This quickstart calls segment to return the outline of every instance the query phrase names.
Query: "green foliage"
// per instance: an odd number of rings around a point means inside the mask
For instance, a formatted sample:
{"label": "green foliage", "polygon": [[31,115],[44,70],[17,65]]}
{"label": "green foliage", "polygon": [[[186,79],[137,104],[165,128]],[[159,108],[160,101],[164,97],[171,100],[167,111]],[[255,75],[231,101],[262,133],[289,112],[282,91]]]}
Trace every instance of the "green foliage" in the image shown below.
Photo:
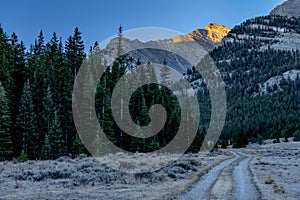
{"label": "green foliage", "polygon": [[[31,159],[50,159],[71,154],[75,156],[87,152],[76,133],[72,115],[72,92],[74,80],[83,61],[86,57],[81,33],[77,27],[63,46],[63,41],[54,33],[50,41],[45,43],[42,30],[35,41],[26,54],[24,44],[19,42],[15,32],[9,37],[0,26],[0,80],[5,89],[5,94],[0,91],[0,136],[0,159],[9,159],[13,156],[19,156],[21,151]],[[276,26],[282,28],[287,33],[300,33],[299,19],[291,19],[284,17],[266,16],[248,20],[232,30],[228,37],[232,38],[232,42],[227,42],[212,51],[210,55],[214,59],[226,85],[227,103],[228,110],[225,124],[220,140],[222,147],[228,146],[227,141],[232,140],[234,148],[244,147],[249,141],[263,144],[265,139],[276,138],[277,143],[282,136],[286,139],[293,136],[298,140],[300,121],[299,114],[300,78],[294,80],[282,79],[278,84],[268,85],[265,94],[261,89],[261,85],[272,77],[280,75],[288,70],[299,69],[300,57],[300,51],[275,50],[271,48],[262,50],[262,46],[270,46],[277,43],[278,32],[266,27]],[[115,63],[107,68],[100,80],[93,80],[93,68],[86,76],[86,83],[88,87],[99,81],[95,101],[98,120],[100,125],[111,142],[125,150],[145,152],[156,150],[168,144],[175,136],[179,128],[181,111],[175,95],[166,87],[155,84],[146,84],[133,93],[130,99],[129,114],[135,123],[144,126],[150,124],[149,110],[153,104],[161,104],[165,108],[167,115],[166,125],[153,137],[142,139],[132,137],[124,133],[116,124],[112,116],[111,103],[112,92],[119,79],[129,70],[142,63],[138,60],[125,56],[120,56]],[[209,94],[205,81],[194,81],[202,78],[194,67],[187,70],[186,78],[197,87],[197,95],[200,111],[200,118],[199,130],[188,152],[198,152],[205,136],[210,122],[211,112],[211,105]],[[172,84],[169,69],[165,66],[160,69],[160,77],[156,77],[153,65],[148,63],[148,68],[142,68],[134,81],[158,79],[166,86]],[[100,155],[108,144],[102,144],[100,136],[91,137]],[[118,54],[122,54],[122,27],[119,28]],[[236,38],[236,34],[250,35],[250,37],[240,40]],[[194,114],[184,116],[191,121],[195,118]],[[253,28],[252,24],[261,24],[265,27]],[[83,95],[88,100],[91,91],[87,91]],[[183,127],[186,132],[190,132],[190,127]],[[190,138],[183,137],[181,141],[189,141]],[[274,38],[270,40],[261,39],[267,37]],[[97,43],[90,51],[97,49]],[[118,105],[118,109],[123,110],[122,105]],[[90,56],[88,62],[94,62]],[[132,130],[139,132],[142,136],[141,130]],[[89,113],[82,113],[83,117]],[[130,85],[129,79],[126,84]],[[164,60],[163,65],[167,65]]]}
{"label": "green foliage", "polygon": [[243,131],[241,130],[239,130],[235,135],[234,133],[233,140],[233,148],[241,148],[246,147],[247,143],[248,145],[247,137]]}
{"label": "green foliage", "polygon": [[187,151],[187,152],[198,153],[200,150],[201,145],[202,147],[202,143],[206,134],[206,130],[204,129],[203,128],[202,132],[198,130],[196,136],[191,145]]}
{"label": "green foliage", "polygon": [[[81,154],[86,153],[85,147],[84,146],[81,141],[80,137],[77,134],[76,138],[73,143],[72,150],[72,156],[75,157],[79,156]],[[101,153],[100,151],[99,153]]]}
{"label": "green foliage", "polygon": [[[275,31],[258,28],[253,28],[252,24],[260,24],[268,26],[277,26],[285,29],[285,31],[291,33],[300,29],[300,21],[297,19],[290,19],[283,17],[266,16],[248,20],[235,28],[229,33],[229,37],[233,40],[225,43],[212,51],[210,54],[215,61],[218,68],[226,85],[227,103],[228,110],[225,125],[222,132],[221,138],[223,138],[235,140],[237,146],[244,146],[244,141],[242,145],[238,144],[237,138],[244,138],[239,132],[242,129],[247,140],[250,139],[254,142],[256,138],[272,139],[276,138],[276,142],[279,142],[279,137],[290,138],[300,124],[299,96],[300,80],[298,76],[295,80],[287,79],[282,79],[279,84],[269,85],[266,92],[262,91],[261,85],[271,78],[282,74],[290,70],[299,70],[300,56],[299,50],[287,51],[289,50],[277,50],[270,48],[262,50],[261,46],[270,46],[278,42],[274,37],[279,33]],[[206,96],[207,91],[206,84],[198,83],[197,86],[199,103],[202,116],[200,127],[207,127],[209,117],[204,116],[210,111],[209,102]],[[202,80],[201,75],[191,68],[187,73],[188,80],[192,82],[198,79]],[[236,34],[248,35],[254,37],[245,38],[241,40],[237,38]],[[273,40],[265,40],[256,36],[269,37]],[[258,139],[258,143],[262,143],[263,140]],[[285,130],[284,134],[280,133]]]}
{"label": "green foliage", "polygon": [[257,143],[257,139],[254,137],[252,137],[247,140],[251,143]]}
{"label": "green foliage", "polygon": [[43,160],[47,160],[52,159],[52,154],[51,147],[48,134],[45,137],[44,145],[42,146],[41,157]]}
{"label": "green foliage", "polygon": [[225,139],[223,139],[221,143],[222,147],[222,149],[226,149],[228,145],[228,141]]}
{"label": "green foliage", "polygon": [[146,146],[146,152],[151,152],[157,150],[159,150],[161,148],[159,144],[158,139],[154,137],[152,141],[148,144]]}
{"label": "green foliage", "polygon": [[257,143],[260,145],[264,144],[264,140],[263,136],[259,134],[257,137]]}
{"label": "green foliage", "polygon": [[294,140],[295,141],[300,141],[300,131],[298,130],[293,134]]}
{"label": "green foliage", "polygon": [[140,128],[140,124],[138,120],[137,126],[138,124],[139,126],[137,127],[136,134],[139,137],[133,138],[132,138],[130,146],[130,151],[133,152],[145,152],[145,150],[146,146],[144,137],[143,133]]}
{"label": "green foliage", "polygon": [[11,122],[10,114],[8,105],[8,101],[3,87],[0,81],[0,160],[7,160],[12,158],[13,148],[12,142],[10,134],[10,130]]}
{"label": "green foliage", "polygon": [[34,112],[34,106],[32,98],[31,89],[30,90],[29,80],[25,83],[24,87],[18,114],[16,122],[17,130],[17,136],[19,140],[22,142],[18,145],[21,145],[20,149],[23,149],[26,154],[27,154],[29,159],[33,159],[37,157],[38,153],[38,134],[36,130],[36,116]]}
{"label": "green foliage", "polygon": [[22,150],[18,158],[18,161],[22,162],[26,162],[28,159],[27,155],[24,150]]}
{"label": "green foliage", "polygon": [[[54,159],[64,155],[66,154],[66,150],[65,148],[66,146],[64,140],[63,141],[62,129],[61,129],[57,113],[55,113],[55,115],[50,127],[49,133],[49,143],[51,148],[51,152],[53,156]],[[46,141],[45,139],[45,143],[46,145]]]}
{"label": "green foliage", "polygon": [[[69,38],[64,51],[63,41],[59,39],[55,32],[49,42],[45,43],[42,30],[33,45],[28,49],[28,53],[25,53],[25,48],[23,43],[18,41],[18,36],[14,33],[9,37],[0,26],[0,80],[5,88],[10,121],[9,132],[13,145],[13,155],[18,156],[22,150],[27,154],[29,159],[36,159],[41,157],[41,152],[45,144],[46,136],[50,130],[50,126],[54,117],[54,111],[57,110],[58,120],[61,127],[61,132],[64,143],[64,147],[69,154],[75,137],[75,128],[73,124],[71,104],[72,90],[75,76],[82,62],[85,58],[84,47],[80,31],[76,28],[73,35]],[[9,159],[12,155],[11,155],[4,159]]]}

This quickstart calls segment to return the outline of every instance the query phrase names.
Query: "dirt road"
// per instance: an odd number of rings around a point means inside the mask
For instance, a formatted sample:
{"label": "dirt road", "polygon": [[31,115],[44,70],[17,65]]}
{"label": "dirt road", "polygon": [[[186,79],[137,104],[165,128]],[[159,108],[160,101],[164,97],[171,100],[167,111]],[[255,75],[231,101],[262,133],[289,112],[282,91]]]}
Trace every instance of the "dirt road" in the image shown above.
{"label": "dirt road", "polygon": [[197,182],[189,192],[178,198],[180,200],[208,200],[206,199],[221,200],[231,199],[238,200],[252,200],[259,199],[259,194],[257,190],[252,181],[252,177],[249,168],[249,163],[253,156],[238,152],[232,152],[235,157],[225,161],[221,163],[213,168]]}

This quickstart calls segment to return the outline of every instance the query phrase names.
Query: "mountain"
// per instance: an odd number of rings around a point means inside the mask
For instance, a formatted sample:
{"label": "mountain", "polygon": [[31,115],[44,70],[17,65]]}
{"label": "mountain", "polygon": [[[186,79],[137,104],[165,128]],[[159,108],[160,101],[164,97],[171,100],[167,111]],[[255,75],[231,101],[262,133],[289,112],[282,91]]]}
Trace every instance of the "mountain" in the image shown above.
{"label": "mountain", "polygon": [[257,17],[252,19],[248,19],[240,25],[235,27],[223,40],[224,42],[233,41],[238,41],[242,42],[250,39],[258,41],[257,45],[259,45],[261,50],[264,50],[269,48],[277,50],[295,50],[300,49],[300,27],[299,23],[300,9],[300,0],[288,0],[271,11],[269,16]]}
{"label": "mountain", "polygon": [[[239,147],[244,146],[249,140],[254,141],[262,137],[266,139],[284,137],[292,137],[294,132],[300,129],[300,18],[288,17],[296,14],[298,10],[292,8],[300,5],[291,0],[283,4],[280,15],[275,15],[273,10],[271,15],[258,17],[247,20],[241,24],[234,27],[227,36],[223,38],[222,44],[215,48],[210,53],[218,68],[226,85],[227,103],[228,110],[225,125],[220,139],[233,140],[234,146]],[[210,113],[210,107],[205,105],[209,104],[209,92],[206,87],[205,81],[195,70],[188,70],[186,77],[192,84],[198,95],[199,102],[203,109],[201,114],[206,113]],[[206,127],[209,125],[210,114],[201,121],[207,122],[199,125]]]}
{"label": "mountain", "polygon": [[222,39],[229,33],[231,29],[222,25],[219,25],[213,22],[209,24],[204,28],[202,29],[197,29],[189,33],[184,35],[180,35],[170,39],[167,40],[174,43],[178,43],[185,42],[189,39],[197,41],[206,51],[210,51],[221,43]]}
{"label": "mountain", "polygon": [[231,31],[231,29],[222,25],[219,25],[215,23],[211,23],[203,29],[207,31],[207,37],[216,44],[221,43],[222,39]]}
{"label": "mountain", "polygon": [[[211,51],[216,47],[220,45],[223,38],[229,33],[230,29],[222,25],[219,25],[215,23],[209,23],[205,28],[201,29],[197,29],[187,34],[183,35],[179,35],[173,38],[151,41],[146,42],[142,42],[138,40],[130,40],[126,38],[123,38],[123,48],[128,50],[138,48],[138,50],[130,52],[129,55],[136,60],[139,59],[141,64],[145,64],[149,62],[156,63],[161,63],[165,62],[171,67],[181,73],[185,73],[187,69],[192,67],[191,63],[189,63],[185,58],[170,52],[174,52],[171,50],[177,49],[177,51],[182,52],[181,56],[185,54],[185,50],[198,57],[203,57],[207,52]],[[107,58],[109,60],[117,54],[118,38],[114,38],[109,42],[104,51]],[[198,52],[193,52],[194,48],[186,49],[187,45],[185,44],[188,42],[193,42],[195,41],[201,46],[201,50]],[[164,47],[164,49],[168,49],[168,51],[161,50],[156,47]]]}
{"label": "mountain", "polygon": [[195,30],[187,34],[157,41],[151,41],[144,43],[137,41],[132,42],[143,49],[131,53],[132,57],[139,58],[142,63],[152,62],[159,63],[166,61],[169,66],[184,74],[196,92],[199,101],[200,115],[200,130],[208,128],[211,116],[211,107],[209,95],[205,80],[197,72],[184,58],[168,52],[150,48],[157,46],[164,46],[170,49],[179,48],[181,44],[196,40],[204,49],[200,52],[193,52],[198,56],[205,56],[208,51],[218,68],[226,85],[227,103],[228,110],[225,125],[220,139],[224,141],[232,140],[235,147],[245,146],[248,141],[256,141],[262,139],[285,137],[292,137],[295,132],[300,129],[300,37],[299,0],[290,0],[275,8],[269,15],[252,18],[236,26],[231,30],[223,26],[212,23],[202,29]]}
{"label": "mountain", "polygon": [[271,11],[270,15],[286,16],[291,18],[292,17],[299,18],[300,16],[300,0],[289,0],[278,6],[276,8]]}
{"label": "mountain", "polygon": [[293,50],[300,49],[300,32],[299,19],[292,18],[288,18],[284,16],[267,15],[269,16],[259,17],[247,20],[240,25],[235,27],[223,40],[225,42],[229,42],[238,41],[242,42],[250,40],[256,40],[261,50],[267,49],[269,48],[279,50]]}

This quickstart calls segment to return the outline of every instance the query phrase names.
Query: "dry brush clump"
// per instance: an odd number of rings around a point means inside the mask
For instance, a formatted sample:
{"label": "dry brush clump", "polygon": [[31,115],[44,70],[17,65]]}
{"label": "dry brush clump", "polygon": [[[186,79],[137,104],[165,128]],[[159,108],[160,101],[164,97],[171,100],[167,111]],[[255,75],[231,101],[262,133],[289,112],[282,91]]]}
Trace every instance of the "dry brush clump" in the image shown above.
{"label": "dry brush clump", "polygon": [[[201,166],[201,163],[196,155],[183,155],[180,159],[158,170],[151,172],[146,172],[128,173],[113,169],[104,164],[95,158],[86,157],[74,159],[74,160],[67,157],[61,157],[54,161],[29,161],[22,163],[14,164],[17,165],[21,165],[22,167],[7,176],[12,177],[17,181],[30,181],[35,182],[50,181],[61,184],[65,187],[72,187],[89,185],[93,186],[99,184],[103,185],[124,184],[128,184],[132,185],[141,183],[145,184],[152,183],[156,183],[164,181],[174,181],[185,178],[187,174],[191,174],[197,172]],[[141,154],[136,154],[131,157],[125,154],[117,154],[115,155],[108,155],[109,159],[119,160],[119,167],[130,170],[138,168],[149,168],[149,165],[162,166],[168,163],[165,161],[173,155],[166,155],[160,156]]]}
{"label": "dry brush clump", "polygon": [[269,176],[269,178],[265,180],[265,184],[270,185],[274,184],[273,185],[273,189],[275,193],[283,193],[281,194],[285,193],[285,189],[284,186],[278,186],[275,181],[273,178],[272,180]]}
{"label": "dry brush clump", "polygon": [[274,179],[269,178],[265,180],[265,184],[273,184],[274,183]]}
{"label": "dry brush clump", "polygon": [[273,187],[275,193],[285,193],[285,188],[283,186],[279,186],[276,184],[274,184]]}

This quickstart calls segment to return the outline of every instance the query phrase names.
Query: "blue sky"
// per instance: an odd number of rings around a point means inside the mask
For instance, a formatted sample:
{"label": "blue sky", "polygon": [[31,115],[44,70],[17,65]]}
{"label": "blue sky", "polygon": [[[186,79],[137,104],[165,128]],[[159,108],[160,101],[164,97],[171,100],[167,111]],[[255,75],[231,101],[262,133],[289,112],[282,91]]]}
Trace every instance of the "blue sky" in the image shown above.
{"label": "blue sky", "polygon": [[88,0],[84,1],[74,0],[20,0],[8,1],[1,1],[0,14],[0,21],[1,25],[8,34],[15,32],[22,41],[24,41],[27,47],[33,42],[42,29],[47,42],[54,31],[65,40],[72,32],[77,25],[83,34],[83,38],[87,47],[93,44],[96,40],[100,42],[115,34],[119,25],[122,24],[125,30],[143,27],[160,27],[172,29],[183,33],[187,33],[195,29],[204,27],[211,22],[222,24],[231,28],[235,25],[239,24],[245,20],[256,16],[267,15],[276,5],[281,4],[285,0],[209,0],[125,0]]}

